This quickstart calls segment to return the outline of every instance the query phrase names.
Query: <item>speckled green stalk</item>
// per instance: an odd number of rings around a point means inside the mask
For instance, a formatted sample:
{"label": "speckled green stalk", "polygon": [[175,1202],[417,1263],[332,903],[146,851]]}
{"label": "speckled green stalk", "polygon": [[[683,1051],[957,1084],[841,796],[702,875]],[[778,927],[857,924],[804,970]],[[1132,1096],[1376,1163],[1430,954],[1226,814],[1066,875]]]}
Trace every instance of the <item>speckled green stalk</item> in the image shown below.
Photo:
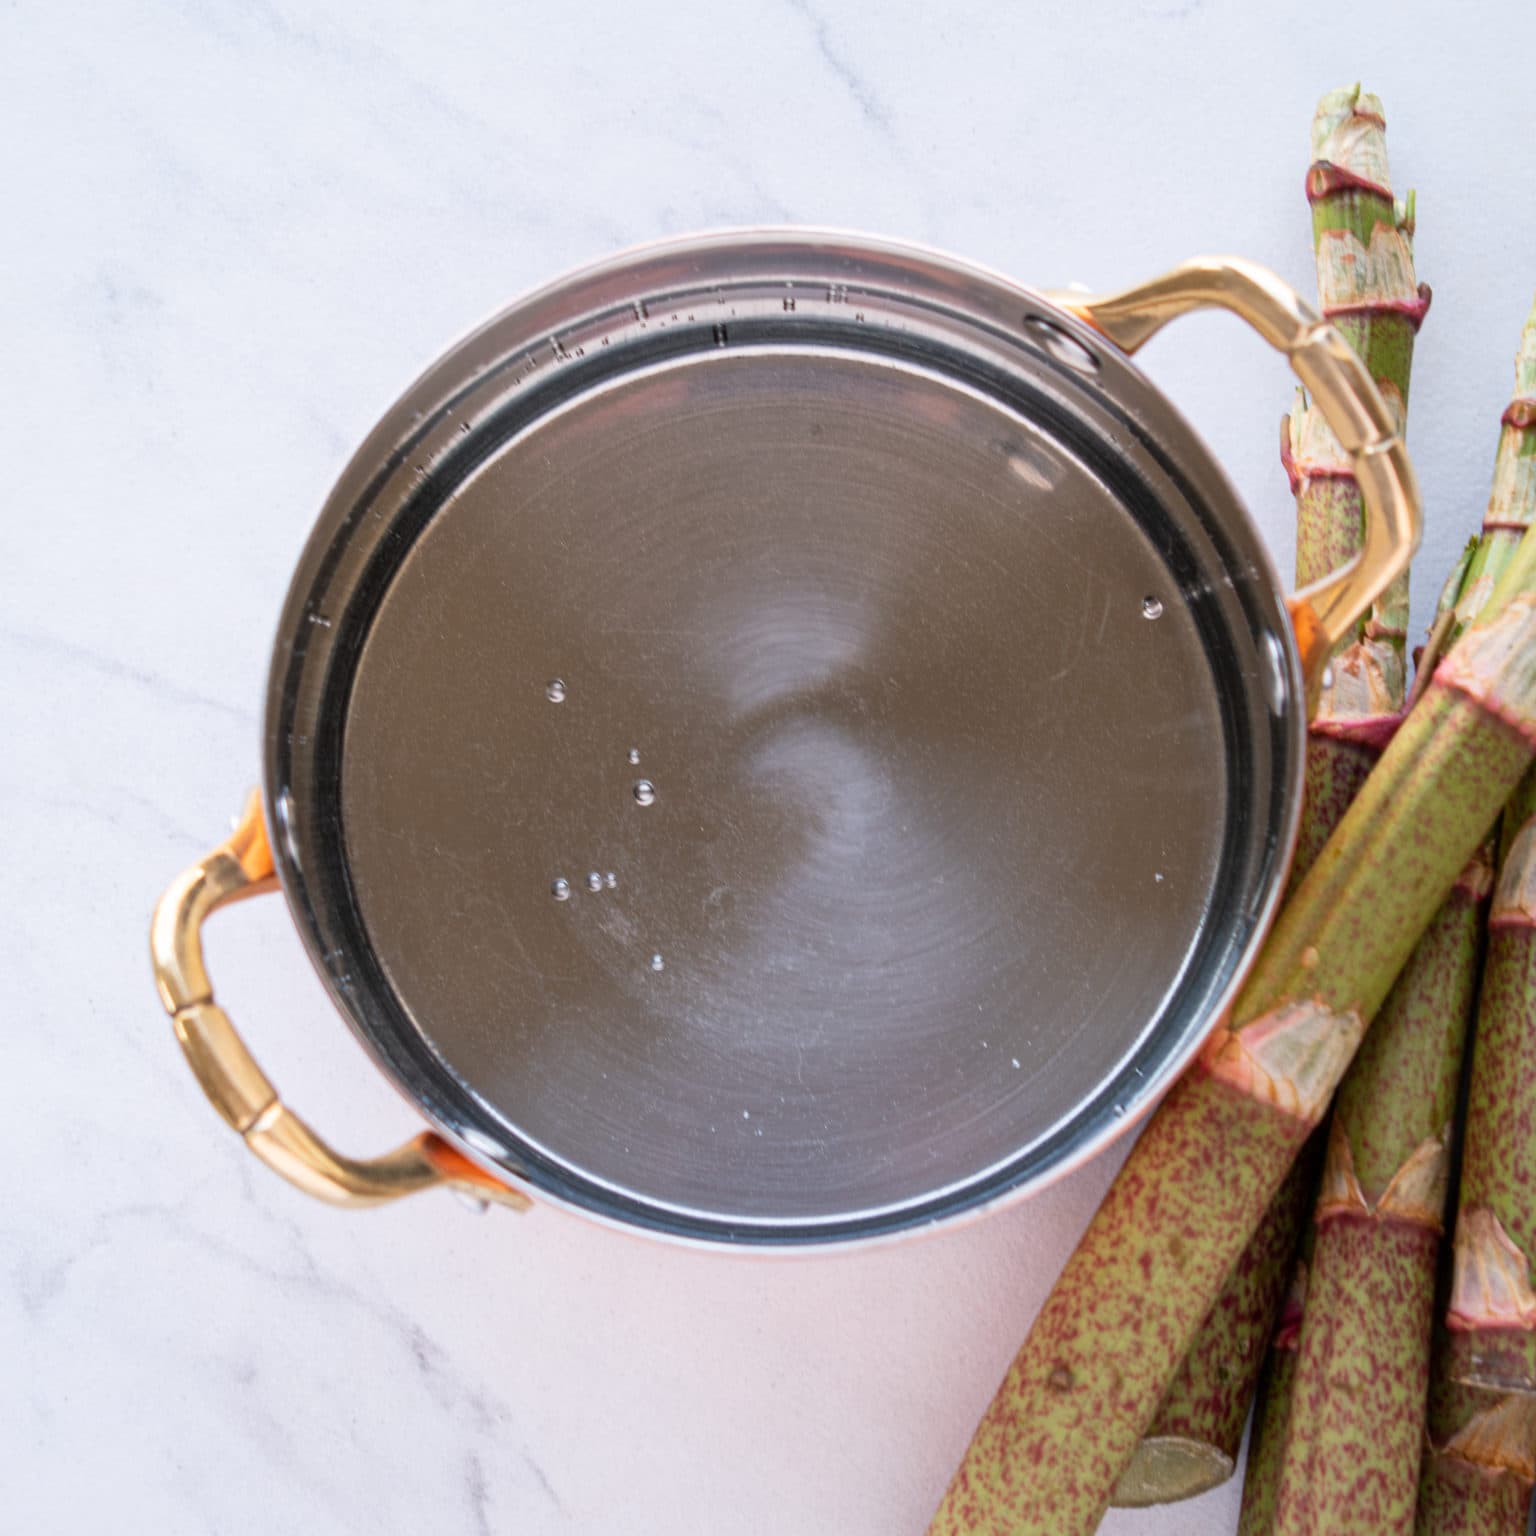
{"label": "speckled green stalk", "polygon": [[1512,398],[1502,417],[1492,486],[1480,536],[1455,603],[1457,633],[1477,616],[1536,515],[1536,303],[1523,327],[1515,362],[1515,379]]}
{"label": "speckled green stalk", "polygon": [[[1411,1532],[1415,1507],[1432,1321],[1438,1233],[1425,1224],[1341,1219],[1320,1230],[1303,1330],[1290,1381],[1291,1399],[1275,1500],[1273,1532]],[[1382,1415],[1379,1432],[1373,1435],[1368,1421],[1375,1412]]]}
{"label": "speckled green stalk", "polygon": [[[1420,1536],[1525,1536],[1536,1466],[1536,1311],[1521,1299],[1532,1287],[1528,1256],[1536,1252],[1536,1221],[1530,1209],[1536,1172],[1536,769],[1524,778],[1505,810],[1500,878],[1494,901],[1473,1047],[1457,1219],[1455,1270],[1446,1330],[1440,1334],[1429,1400],[1428,1441],[1421,1469],[1417,1529]],[[1517,351],[1514,396],[1502,420],[1496,467],[1484,528],[1455,605],[1458,625],[1475,617],[1536,511],[1536,313],[1533,307]]]}
{"label": "speckled green stalk", "polygon": [[[1313,161],[1307,176],[1321,311],[1343,332],[1401,418],[1406,415],[1414,341],[1429,302],[1429,291],[1417,283],[1411,248],[1414,220],[1413,194],[1397,205],[1391,192],[1382,103],[1357,85],[1328,93],[1319,102],[1312,124]],[[1358,554],[1363,534],[1363,504],[1345,455],[1304,396],[1300,395],[1285,439],[1298,510],[1297,567],[1300,582],[1314,581]],[[1386,593],[1363,622],[1359,638],[1376,640],[1378,657],[1401,706],[1408,591],[1406,575]]]}
{"label": "speckled green stalk", "polygon": [[1464,546],[1445,582],[1438,598],[1434,617],[1424,645],[1414,651],[1415,677],[1405,708],[1411,709],[1427,684],[1438,662],[1463,627],[1457,620],[1456,607],[1475,555],[1480,547],[1480,539],[1475,535]]}
{"label": "speckled green stalk", "polygon": [[1268,1536],[1272,1528],[1286,1433],[1292,1399],[1291,1394],[1311,1260],[1311,1245],[1315,1228],[1307,1224],[1286,1297],[1265,1362],[1254,1404],[1253,1426],[1248,1448],[1237,1536]]}
{"label": "speckled green stalk", "polygon": [[1380,747],[1352,741],[1313,736],[1307,741],[1304,807],[1293,864],[1293,881],[1300,879],[1311,866],[1368,777],[1380,755]]}
{"label": "speckled green stalk", "polygon": [[[1476,1000],[1484,905],[1492,884],[1491,849],[1474,858],[1423,935],[1340,1086],[1334,1105],[1333,1139],[1343,1138],[1360,1191],[1371,1208],[1377,1207],[1413,1155],[1443,1137],[1454,1113],[1463,1044]],[[1320,1223],[1330,1218],[1327,1206],[1319,1212]],[[1330,1185],[1323,1192],[1330,1199],[1335,1195]],[[1444,1211],[1434,1213],[1437,1225]]]}
{"label": "speckled green stalk", "polygon": [[1260,1356],[1282,1302],[1297,1237],[1311,1209],[1321,1155],[1301,1155],[1295,1160],[1264,1222],[1244,1250],[1158,1408],[1157,1415],[1116,1487],[1112,1503],[1118,1507],[1141,1507],[1195,1495],[1226,1480],[1233,1470],[1259,1366],[1248,1354]]}
{"label": "speckled green stalk", "polygon": [[[1458,1257],[1462,1257],[1461,1229],[1468,1214],[1488,1210],[1523,1254],[1536,1255],[1536,981],[1536,775],[1525,776],[1504,811],[1499,881],[1493,903],[1472,1060],[1458,1207]],[[1493,486],[1480,540],[1456,606],[1458,626],[1474,624],[1513,561],[1524,558],[1528,531],[1536,517],[1536,308],[1534,304],[1524,327],[1517,356],[1514,395],[1502,419]],[[1536,1392],[1535,1363],[1522,1383]],[[1536,1339],[1536,1308],[1527,1331]]]}
{"label": "speckled green stalk", "polygon": [[1475,1004],[1484,905],[1491,883],[1491,852],[1473,861],[1424,934],[1374,1022],[1336,1097],[1310,1267],[1270,1530],[1283,1536],[1409,1536],[1413,1528],[1428,1379],[1430,1339],[1450,1140],[1466,1030]]}
{"label": "speckled green stalk", "polygon": [[1468,1100],[1452,1293],[1430,1401],[1429,1440],[1422,1467],[1417,1530],[1424,1536],[1470,1531],[1482,1536],[1524,1536],[1536,1469],[1536,1279],[1529,1256],[1536,1254],[1536,1001],[1536,771],[1531,771],[1506,807],[1501,871],[1489,931]]}
{"label": "speckled green stalk", "polygon": [[[1322,97],[1311,124],[1312,159],[1307,178],[1321,307],[1348,339],[1401,419],[1406,411],[1414,342],[1429,297],[1417,287],[1411,254],[1412,197],[1399,209],[1390,190],[1381,103],[1355,86]],[[1131,1507],[1192,1496],[1230,1477],[1315,1181],[1301,1159],[1237,1264],[1116,1491],[1113,1503]],[[1404,703],[1403,639],[1408,591],[1406,572],[1333,667],[1334,686],[1325,689],[1307,746],[1305,798],[1291,877],[1298,881],[1324,846],[1390,738]],[[1312,582],[1358,555],[1363,535],[1363,505],[1347,454],[1300,391],[1282,431],[1282,453],[1297,506],[1297,584]]]}
{"label": "speckled green stalk", "polygon": [[[1421,1474],[1415,1530],[1417,1536],[1526,1536],[1532,1503],[1533,1483],[1531,1466],[1510,1466],[1504,1452],[1511,1439],[1520,1441],[1519,1420],[1528,1420],[1536,1402],[1530,1394],[1510,1394],[1457,1381],[1456,1374],[1465,1364],[1454,1357],[1465,1337],[1440,1335],[1429,1396],[1428,1435]],[[1511,1406],[1515,1410],[1513,1426],[1508,1422]]]}
{"label": "speckled green stalk", "polygon": [[1298,1117],[1256,1106],[1248,1096],[1199,1069],[1181,1078],[1147,1127],[1071,1258],[984,1418],[929,1530],[945,1536],[1066,1536],[1095,1530],[1113,1488],[1162,1395],[1165,1383],[1212,1304],[1246,1237],[1280,1183],[1309,1128]]}
{"label": "speckled green stalk", "polygon": [[[1364,1125],[1357,1173],[1378,1201],[1384,1186],[1381,1173],[1392,1161],[1393,1147],[1408,1140],[1388,1121],[1379,1128],[1370,1123],[1369,1087],[1372,1081],[1390,1080],[1382,1108],[1389,1117],[1405,1097],[1410,1102],[1406,1124],[1434,1120],[1417,1106],[1422,1093],[1449,1115],[1454,1086],[1436,1075],[1432,1048],[1410,1050],[1416,1020],[1426,1021],[1429,1030],[1458,1016],[1457,990],[1461,1017],[1470,1012],[1481,933],[1468,919],[1475,908],[1471,886],[1460,883],[1420,942],[1367,1036],[1338,1096],[1343,1130]],[[1318,1245],[1318,1227],[1309,1224],[1260,1384],[1247,1455],[1238,1536],[1271,1536],[1278,1526],[1279,1487],[1284,1466],[1307,1290]],[[1338,1312],[1338,1283],[1354,1279],[1336,1241],[1325,1234],[1321,1308]],[[1313,1334],[1313,1363],[1320,1358],[1325,1343],[1346,1357],[1356,1340],[1332,1330]],[[1300,1429],[1292,1448],[1292,1494],[1295,1499],[1298,1448],[1315,1440],[1322,1418]],[[1399,1467],[1417,1468],[1419,1439],[1399,1427],[1399,1439],[1405,1446]],[[1356,1398],[1330,1404],[1336,1430],[1348,1427],[1349,1407]],[[1436,1021],[1432,996],[1443,988],[1452,994],[1443,1019]],[[1412,1339],[1427,1339],[1427,1329],[1410,1329],[1403,1335],[1412,1356]],[[1448,584],[1448,604],[1454,602],[1460,586]],[[1420,1391],[1409,1393],[1410,1405],[1423,1399]],[[1354,1382],[1340,1381],[1346,1391]]]}
{"label": "speckled green stalk", "polygon": [[931,1525],[934,1536],[1084,1536],[1095,1529],[1120,1476],[1228,1275],[1336,1087],[1365,1027],[1536,751],[1536,543],[1525,539],[1480,618],[1445,662],[1304,881],[1289,900],[1230,1015],[1151,1119],[1069,1261],[981,1422]]}
{"label": "speckled green stalk", "polygon": [[[1504,859],[1494,909],[1489,922],[1489,948],[1479,1007],[1479,1032],[1473,1055],[1459,1196],[1459,1219],[1479,1210],[1491,1212],[1520,1253],[1536,1259],[1536,910],[1536,775],[1527,775],[1506,809]],[[1521,1383],[1536,1392],[1536,1373]],[[1536,1331],[1536,1314],[1528,1327]]]}

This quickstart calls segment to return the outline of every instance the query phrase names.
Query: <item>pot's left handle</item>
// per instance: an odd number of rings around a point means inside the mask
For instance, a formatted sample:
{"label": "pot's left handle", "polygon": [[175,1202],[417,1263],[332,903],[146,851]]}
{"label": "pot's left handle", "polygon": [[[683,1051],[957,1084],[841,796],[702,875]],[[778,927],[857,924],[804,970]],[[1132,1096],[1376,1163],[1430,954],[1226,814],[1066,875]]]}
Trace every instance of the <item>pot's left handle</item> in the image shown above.
{"label": "pot's left handle", "polygon": [[151,951],[158,989],[193,1072],[213,1105],[262,1161],[307,1193],[337,1205],[363,1208],[439,1185],[457,1188],[479,1200],[494,1200],[521,1210],[530,1204],[526,1196],[485,1172],[434,1132],[425,1132],[392,1151],[372,1159],[353,1159],[333,1149],[282,1101],[218,1003],[202,960],[201,925],[220,906],[277,887],[258,796],[253,793],[232,836],[176,879],[158,902],[151,927]]}

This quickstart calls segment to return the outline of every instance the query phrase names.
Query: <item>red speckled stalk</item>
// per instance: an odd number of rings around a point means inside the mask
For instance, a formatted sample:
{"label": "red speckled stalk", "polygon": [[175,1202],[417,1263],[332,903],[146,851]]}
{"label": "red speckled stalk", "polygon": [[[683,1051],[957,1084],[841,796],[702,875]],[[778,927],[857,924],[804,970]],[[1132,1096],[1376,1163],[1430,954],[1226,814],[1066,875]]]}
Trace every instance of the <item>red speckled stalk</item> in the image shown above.
{"label": "red speckled stalk", "polygon": [[1435,1281],[1443,1220],[1450,1137],[1466,1030],[1475,1004],[1484,904],[1492,883],[1491,850],[1484,850],[1463,875],[1421,939],[1343,1081],[1335,1102],[1297,1352],[1270,1529],[1280,1536],[1409,1536],[1413,1528],[1426,1397]]}
{"label": "red speckled stalk", "polygon": [[[1500,879],[1494,902],[1472,1059],[1457,1227],[1454,1288],[1430,1396],[1428,1445],[1421,1469],[1418,1518],[1420,1536],[1460,1534],[1524,1536],[1536,1464],[1536,1304],[1523,1304],[1532,1280],[1526,1256],[1536,1252],[1536,1221],[1531,1214],[1531,1193],[1536,1173],[1536,803],[1535,772],[1527,776],[1506,808]],[[1533,306],[1517,351],[1514,396],[1502,419],[1494,480],[1482,536],[1455,608],[1458,623],[1474,618],[1536,512],[1536,313]]]}
{"label": "red speckled stalk", "polygon": [[1431,642],[1439,636],[1448,647],[1479,614],[1536,516],[1536,307],[1534,303],[1523,327],[1515,359],[1515,379],[1512,397],[1502,416],[1492,485],[1479,537],[1466,550],[1441,596]]}
{"label": "red speckled stalk", "polygon": [[1515,363],[1515,382],[1512,398],[1502,417],[1493,482],[1478,545],[1458,597],[1455,610],[1457,624],[1463,627],[1479,613],[1536,514],[1536,304],[1523,326]]}
{"label": "red speckled stalk", "polygon": [[[1341,1216],[1321,1229],[1295,1365],[1273,1529],[1285,1533],[1411,1532],[1417,1490],[1439,1233],[1427,1225]],[[1348,1293],[1348,1308],[1336,1304]]]}
{"label": "red speckled stalk", "polygon": [[[1405,418],[1414,340],[1430,301],[1429,290],[1417,283],[1412,254],[1413,194],[1396,206],[1390,184],[1382,103],[1356,85],[1323,96],[1312,122],[1313,161],[1307,175],[1321,312],[1340,329],[1370,370],[1388,401]],[[1302,394],[1285,437],[1298,501],[1298,579],[1304,583],[1325,575],[1358,553],[1363,531],[1363,505],[1344,454]],[[1406,575],[1374,605],[1360,631],[1401,708],[1408,592]]]}
{"label": "red speckled stalk", "polygon": [[[1525,778],[1506,810],[1504,853],[1480,1001],[1469,1096],[1449,1333],[1441,1335],[1429,1401],[1428,1443],[1422,1463],[1417,1526],[1420,1536],[1525,1536],[1536,1473],[1536,1336],[1519,1298],[1530,1289],[1530,1180],[1536,1164],[1536,1071],[1531,1064],[1536,1047],[1536,859],[1536,773]],[[1474,617],[1536,509],[1536,314],[1533,307],[1517,354],[1514,398],[1502,419],[1496,470],[1482,537],[1455,609],[1458,621]]]}
{"label": "red speckled stalk", "polygon": [[1195,1495],[1226,1480],[1232,1473],[1258,1367],[1245,1353],[1259,1355],[1278,1311],[1298,1232],[1305,1222],[1314,1194],[1321,1150],[1315,1135],[1308,1151],[1296,1159],[1258,1232],[1245,1248],[1162,1401],[1153,1422],[1116,1487],[1112,1503],[1118,1507],[1140,1507]]}
{"label": "red speckled stalk", "polygon": [[1429,1394],[1428,1431],[1419,1491],[1415,1536],[1524,1536],[1528,1529],[1536,1470],[1529,1455],[1536,1436],[1536,1397],[1529,1393],[1508,1393],[1456,1380],[1468,1363],[1456,1357],[1465,1337],[1441,1335]]}
{"label": "red speckled stalk", "polygon": [[[1285,1374],[1308,1406],[1293,1418],[1272,1402],[1250,1451],[1251,1498],[1245,1490],[1243,1536],[1291,1536],[1316,1531],[1405,1533],[1413,1528],[1425,1410],[1434,1270],[1439,1258],[1440,1195],[1416,1215],[1424,1233],[1417,1245],[1376,1235],[1377,1254],[1367,1234],[1335,1231],[1332,1220],[1359,1223],[1383,1216],[1377,1205],[1386,1183],[1413,1154],[1448,1123],[1461,1051],[1460,1027],[1472,1005],[1478,950],[1477,924],[1464,887],[1462,913],[1444,910],[1400,980],[1340,1091],[1334,1134],[1360,1176],[1356,1201],[1337,1202],[1319,1217],[1310,1308],[1301,1335],[1299,1362],[1289,1362]],[[1536,385],[1536,319],[1533,313],[1516,354],[1515,402],[1505,414],[1482,536],[1462,558],[1443,595],[1429,650],[1452,643],[1481,608],[1536,509],[1536,486],[1523,405]],[[1424,975],[1426,949],[1433,968]]]}
{"label": "red speckled stalk", "polygon": [[[1536,783],[1527,777],[1508,809],[1507,843],[1489,933],[1489,951],[1481,997],[1479,1033],[1470,1083],[1458,1219],[1463,1227],[1481,1211],[1489,1214],[1522,1257],[1536,1257]],[[1452,1298],[1460,1310],[1451,1320],[1469,1330],[1486,1328],[1496,1317],[1513,1326],[1517,1313],[1486,1315],[1471,1303],[1480,1292],[1467,1281]],[[1520,1301],[1520,1325],[1536,1330],[1536,1298]],[[1517,1276],[1511,1273],[1499,1295],[1512,1307]],[[1536,1391],[1536,1376],[1525,1384]]]}
{"label": "red speckled stalk", "polygon": [[1303,1316],[1311,1255],[1311,1242],[1314,1229],[1308,1224],[1262,1374],[1254,1408],[1254,1421],[1247,1454],[1238,1536],[1267,1536],[1273,1525],[1275,1505],[1291,1403],[1291,1389]]}
{"label": "red speckled stalk", "polygon": [[1231,1014],[1147,1125],[1054,1288],[984,1417],[930,1527],[935,1536],[1084,1536],[1096,1528],[1114,1487],[1223,1284],[1341,1078],[1366,1026],[1536,750],[1536,537],[1523,542],[1479,620],[1441,665],[1417,710],[1405,721],[1333,838],[1286,905]]}
{"label": "red speckled stalk", "polygon": [[1418,1519],[1420,1536],[1463,1531],[1524,1536],[1536,1471],[1536,1281],[1530,1258],[1536,1254],[1536,943],[1536,775],[1528,773],[1506,809],[1504,851],[1489,932],[1468,1101],[1452,1292],[1431,1398],[1428,1447],[1422,1467]]}
{"label": "red speckled stalk", "polygon": [[[1428,290],[1417,287],[1411,250],[1412,200],[1398,209],[1389,184],[1382,104],[1357,86],[1323,96],[1312,122],[1312,160],[1307,177],[1321,309],[1340,327],[1402,420],[1406,409],[1415,336],[1428,304]],[[1189,1497],[1230,1477],[1315,1184],[1316,1162],[1300,1159],[1231,1275],[1115,1492],[1114,1504],[1131,1507]],[[1324,688],[1308,739],[1304,804],[1291,877],[1297,881],[1311,865],[1357,794],[1396,725],[1404,704],[1403,634],[1406,623],[1406,573],[1370,614],[1360,636],[1335,659],[1330,686]],[[1312,582],[1359,555],[1363,534],[1363,505],[1347,454],[1300,390],[1291,414],[1282,425],[1281,453],[1297,506],[1297,584]]]}

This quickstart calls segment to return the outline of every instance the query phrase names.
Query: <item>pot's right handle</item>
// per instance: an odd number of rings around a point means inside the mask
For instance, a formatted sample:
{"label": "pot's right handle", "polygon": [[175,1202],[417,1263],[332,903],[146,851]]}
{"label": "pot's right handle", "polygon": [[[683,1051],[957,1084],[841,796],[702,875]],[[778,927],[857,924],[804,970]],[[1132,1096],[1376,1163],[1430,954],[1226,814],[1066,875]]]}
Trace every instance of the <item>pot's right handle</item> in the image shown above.
{"label": "pot's right handle", "polygon": [[1050,296],[1130,355],[1169,321],[1196,308],[1223,308],[1240,316],[1285,355],[1350,457],[1366,512],[1363,545],[1358,559],[1296,593],[1289,601],[1311,708],[1328,658],[1349,637],[1370,606],[1408,565],[1421,536],[1421,502],[1416,478],[1393,414],[1367,370],[1338,330],[1314,313],[1292,289],[1264,267],[1235,257],[1205,257],[1192,260],[1149,282],[1102,298],[1061,292]]}
{"label": "pot's right handle", "polygon": [[282,1100],[215,999],[202,956],[201,925],[220,906],[277,887],[258,795],[253,794],[231,837],[176,879],[158,902],[151,927],[151,949],[158,990],[192,1070],[210,1101],[259,1158],[306,1193],[349,1208],[376,1205],[423,1189],[446,1185],[477,1198],[526,1209],[528,1197],[479,1168],[435,1132],[425,1132],[387,1153],[370,1159],[354,1159],[334,1149]]}

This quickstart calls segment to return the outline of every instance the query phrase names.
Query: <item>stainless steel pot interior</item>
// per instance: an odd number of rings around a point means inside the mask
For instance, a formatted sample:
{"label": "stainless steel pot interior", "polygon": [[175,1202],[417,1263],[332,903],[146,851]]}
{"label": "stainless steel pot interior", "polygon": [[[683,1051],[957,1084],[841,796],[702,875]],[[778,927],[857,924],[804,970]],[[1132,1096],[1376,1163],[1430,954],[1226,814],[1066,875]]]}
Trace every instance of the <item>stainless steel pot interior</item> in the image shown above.
{"label": "stainless steel pot interior", "polygon": [[517,305],[451,352],[395,405],[341,478],[302,558],[282,620],[268,699],[265,787],[282,887],[333,998],[386,1070],[438,1126],[485,1163],[604,1216],[691,1236],[768,1243],[845,1238],[934,1220],[1038,1183],[1104,1141],[1182,1066],[1233,985],[1276,895],[1293,838],[1302,738],[1300,679],[1284,607],[1258,535],[1210,456],[1172,408],[1120,354],[1040,297],[945,257],[845,236],[773,231],[676,242],[581,273]]}

